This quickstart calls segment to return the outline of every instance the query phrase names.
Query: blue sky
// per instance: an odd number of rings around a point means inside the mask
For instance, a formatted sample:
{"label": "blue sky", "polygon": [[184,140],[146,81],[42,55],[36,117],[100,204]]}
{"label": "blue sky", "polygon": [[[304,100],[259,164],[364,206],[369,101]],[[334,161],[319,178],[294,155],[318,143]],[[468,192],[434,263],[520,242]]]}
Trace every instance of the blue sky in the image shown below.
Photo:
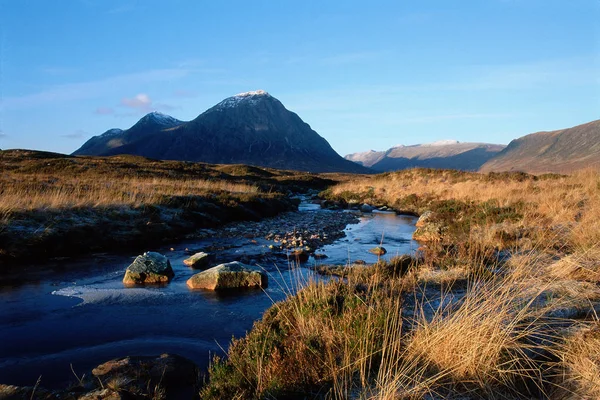
{"label": "blue sky", "polygon": [[188,121],[231,94],[258,89],[265,89],[322,135],[340,154],[448,139],[502,143],[535,131],[565,128],[600,118],[600,1],[573,0],[385,1],[196,1],[29,0],[0,0],[0,148],[26,148],[71,153],[90,137],[114,127],[127,128],[149,111],[157,110]]}

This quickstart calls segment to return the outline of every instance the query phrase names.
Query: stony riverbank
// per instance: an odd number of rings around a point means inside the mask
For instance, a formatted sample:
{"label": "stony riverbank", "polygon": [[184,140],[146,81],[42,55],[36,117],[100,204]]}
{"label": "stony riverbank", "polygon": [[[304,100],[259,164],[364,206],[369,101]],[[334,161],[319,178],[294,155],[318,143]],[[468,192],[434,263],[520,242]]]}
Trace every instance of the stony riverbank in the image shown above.
{"label": "stony riverbank", "polygon": [[4,225],[0,231],[0,259],[4,268],[34,261],[41,262],[56,257],[68,257],[87,253],[107,251],[126,248],[133,250],[141,250],[180,238],[200,228],[218,227],[231,221],[258,220],[297,208],[297,201],[287,196],[276,194],[255,194],[257,195],[197,196],[173,197],[163,204],[137,207],[92,207],[58,211],[49,209],[13,214],[10,221]]}

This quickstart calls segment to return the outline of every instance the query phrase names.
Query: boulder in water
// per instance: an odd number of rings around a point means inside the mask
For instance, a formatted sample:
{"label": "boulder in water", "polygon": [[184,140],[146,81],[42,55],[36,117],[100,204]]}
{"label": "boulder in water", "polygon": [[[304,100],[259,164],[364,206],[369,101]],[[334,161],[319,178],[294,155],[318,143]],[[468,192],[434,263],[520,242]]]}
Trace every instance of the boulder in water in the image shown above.
{"label": "boulder in water", "polygon": [[253,267],[235,261],[230,263],[221,264],[192,276],[187,282],[188,287],[195,289],[205,289],[212,290],[241,288],[260,287],[266,287],[268,284],[268,278],[265,273]]}
{"label": "boulder in water", "polygon": [[360,206],[360,211],[364,213],[369,213],[373,211],[374,207],[366,203],[365,203]]}
{"label": "boulder in water", "polygon": [[214,257],[208,253],[202,252],[198,252],[193,255],[187,259],[182,262],[186,265],[194,269],[203,269],[207,268],[210,264]]}
{"label": "boulder in water", "polygon": [[369,252],[371,253],[379,256],[384,255],[388,252],[387,251],[384,247],[378,246],[377,247],[370,249]]}
{"label": "boulder in water", "polygon": [[309,258],[309,254],[306,250],[302,249],[298,249],[293,251],[290,253],[290,258],[300,263],[306,262]]}
{"label": "boulder in water", "polygon": [[174,273],[168,258],[161,254],[156,252],[147,252],[142,255],[138,256],[134,261],[127,269],[122,282],[127,285],[146,284],[166,284],[173,278]]}

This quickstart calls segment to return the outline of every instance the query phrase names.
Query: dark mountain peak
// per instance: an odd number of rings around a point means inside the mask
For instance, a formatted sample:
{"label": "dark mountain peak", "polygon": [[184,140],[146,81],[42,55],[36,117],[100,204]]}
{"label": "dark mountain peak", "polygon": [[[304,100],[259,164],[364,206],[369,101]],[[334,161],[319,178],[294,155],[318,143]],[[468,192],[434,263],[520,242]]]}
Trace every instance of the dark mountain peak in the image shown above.
{"label": "dark mountain peak", "polygon": [[243,92],[227,98],[223,100],[205,112],[205,113],[216,112],[228,112],[236,110],[250,110],[254,109],[260,111],[270,108],[275,107],[275,109],[285,109],[281,102],[264,90],[257,90],[255,91]]}
{"label": "dark mountain peak", "polygon": [[137,126],[141,124],[146,125],[152,124],[153,125],[159,125],[164,128],[168,128],[177,126],[182,124],[184,122],[175,118],[157,111],[154,111],[147,114],[138,121],[132,128]]}
{"label": "dark mountain peak", "polygon": [[73,154],[94,154],[103,155],[130,154],[159,159],[197,161],[219,164],[242,164],[319,172],[350,172],[369,173],[368,169],[343,159],[331,147],[327,141],[316,132],[296,114],[286,109],[282,103],[263,89],[239,94],[226,98],[188,123],[180,121],[160,113],[149,113],[129,129],[114,137],[92,139]]}

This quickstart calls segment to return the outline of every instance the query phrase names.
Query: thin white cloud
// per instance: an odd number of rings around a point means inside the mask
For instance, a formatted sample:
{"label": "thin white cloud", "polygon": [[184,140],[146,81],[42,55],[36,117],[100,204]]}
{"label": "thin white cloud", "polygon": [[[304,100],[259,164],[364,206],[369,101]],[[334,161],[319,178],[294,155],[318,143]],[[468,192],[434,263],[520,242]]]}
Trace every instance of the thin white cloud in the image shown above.
{"label": "thin white cloud", "polygon": [[72,74],[78,72],[78,69],[69,67],[40,67],[39,70],[41,72],[48,75],[52,75],[56,76],[67,75]]}
{"label": "thin white cloud", "polygon": [[291,56],[284,60],[284,63],[289,64],[306,64],[328,66],[338,66],[355,64],[374,60],[383,57],[388,52],[382,51],[363,51],[361,52],[356,52],[340,53],[331,55],[321,56],[313,54],[303,54]]}
{"label": "thin white cloud", "polygon": [[75,132],[67,134],[60,135],[61,137],[69,139],[80,139],[84,137],[85,136],[89,135],[86,131],[82,130],[76,130]]}
{"label": "thin white cloud", "polygon": [[173,92],[173,96],[177,98],[194,98],[198,96],[199,95],[195,92],[184,89],[178,89],[180,90],[176,90]]}
{"label": "thin white cloud", "polygon": [[353,64],[373,60],[382,56],[384,54],[381,52],[356,52],[352,53],[347,53],[339,54],[331,56],[324,57],[316,61],[324,65],[331,65],[335,66]]}
{"label": "thin white cloud", "polygon": [[137,109],[147,109],[151,107],[152,101],[148,95],[144,93],[140,93],[132,98],[123,98],[120,104],[127,107]]}
{"label": "thin white cloud", "polygon": [[178,107],[163,103],[158,103],[154,102],[148,94],[144,93],[140,93],[130,98],[123,98],[120,102],[120,106],[134,110],[134,112],[125,113],[121,113],[116,116],[127,116],[134,115],[137,113],[147,113],[153,111],[169,111],[174,110],[180,108]]}
{"label": "thin white cloud", "polygon": [[8,109],[22,109],[53,104],[57,102],[64,102],[98,98],[99,97],[113,94],[116,87],[133,87],[147,84],[153,82],[170,81],[182,78],[190,74],[192,71],[187,69],[170,68],[172,69],[158,69],[114,76],[102,79],[84,82],[62,84],[31,94],[21,96],[5,97],[0,100],[0,107]]}
{"label": "thin white cloud", "polygon": [[456,114],[432,115],[428,115],[413,117],[399,118],[397,122],[401,123],[405,122],[410,123],[422,123],[435,122],[449,120],[461,120],[484,119],[512,118],[518,115],[514,113],[458,113]]}
{"label": "thin white cloud", "polygon": [[95,114],[102,115],[110,115],[114,114],[114,109],[110,107],[98,107],[94,112]]}

